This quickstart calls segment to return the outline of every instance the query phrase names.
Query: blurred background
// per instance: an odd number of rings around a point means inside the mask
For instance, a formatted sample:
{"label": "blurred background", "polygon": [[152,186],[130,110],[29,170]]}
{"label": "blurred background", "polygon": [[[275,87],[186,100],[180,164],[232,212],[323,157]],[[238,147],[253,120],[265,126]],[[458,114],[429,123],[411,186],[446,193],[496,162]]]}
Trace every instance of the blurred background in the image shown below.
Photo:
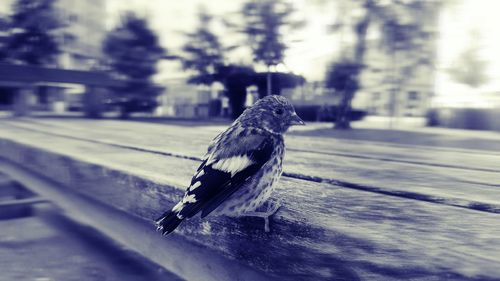
{"label": "blurred background", "polygon": [[265,94],[281,94],[291,99],[300,115],[307,121],[335,122],[335,128],[346,129],[357,125],[389,128],[402,127],[442,126],[468,129],[499,130],[500,82],[500,59],[497,54],[500,44],[496,30],[500,23],[495,11],[499,4],[492,0],[414,0],[304,1],[186,1],[90,0],[5,0],[0,3],[0,109],[5,114],[78,116],[120,118],[140,117],[144,118],[232,119]]}
{"label": "blurred background", "polygon": [[[498,280],[500,253],[500,184],[500,32],[500,0],[199,0],[0,0],[0,281],[23,280],[352,280]],[[292,127],[287,135],[283,177],[273,195],[284,200],[278,215],[273,217],[270,234],[260,231],[261,220],[214,218],[189,220],[167,239],[155,232],[152,220],[179,201],[210,141],[258,99],[270,94],[288,97],[307,126]],[[254,278],[248,271],[266,274],[274,278]]]}

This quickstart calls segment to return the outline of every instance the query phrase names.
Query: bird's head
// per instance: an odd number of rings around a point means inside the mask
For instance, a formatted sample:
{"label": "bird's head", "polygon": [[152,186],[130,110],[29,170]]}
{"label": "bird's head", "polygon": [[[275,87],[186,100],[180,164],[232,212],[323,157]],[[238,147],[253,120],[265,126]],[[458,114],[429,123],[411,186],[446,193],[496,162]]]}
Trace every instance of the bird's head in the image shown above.
{"label": "bird's head", "polygon": [[282,96],[274,95],[270,95],[259,100],[251,107],[244,111],[239,119],[243,124],[251,126],[260,127],[270,132],[280,134],[285,133],[290,126],[295,125],[305,125],[304,121],[297,115],[293,106],[288,99]]}

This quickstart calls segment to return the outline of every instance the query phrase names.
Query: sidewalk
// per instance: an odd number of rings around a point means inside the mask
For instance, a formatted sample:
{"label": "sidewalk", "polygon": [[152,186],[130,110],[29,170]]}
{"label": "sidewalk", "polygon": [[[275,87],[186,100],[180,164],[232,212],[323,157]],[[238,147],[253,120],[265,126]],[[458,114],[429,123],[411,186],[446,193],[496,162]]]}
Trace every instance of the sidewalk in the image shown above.
{"label": "sidewalk", "polygon": [[425,146],[436,147],[495,151],[500,153],[500,132],[490,131],[480,131],[435,127],[428,127],[424,126],[425,120],[417,118],[403,118],[395,123],[392,130],[389,127],[389,119],[385,117],[375,117],[368,117],[364,120],[352,123],[353,130],[334,130],[332,123],[312,123],[303,128],[292,128],[291,134],[303,136],[324,137],[351,140],[378,142],[393,144]]}

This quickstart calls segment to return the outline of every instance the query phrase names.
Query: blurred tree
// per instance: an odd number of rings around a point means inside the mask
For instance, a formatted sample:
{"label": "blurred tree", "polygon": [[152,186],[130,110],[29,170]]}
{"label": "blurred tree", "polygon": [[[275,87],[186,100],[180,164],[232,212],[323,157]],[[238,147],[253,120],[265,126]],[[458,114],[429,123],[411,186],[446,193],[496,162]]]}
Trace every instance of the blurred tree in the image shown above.
{"label": "blurred tree", "polygon": [[56,34],[53,32],[65,25],[58,19],[54,5],[55,0],[16,0],[13,5],[13,13],[8,21],[3,21],[8,27],[8,35],[0,53],[2,53],[5,60],[10,62],[27,64],[32,65],[48,65],[56,63],[57,56],[60,52]]}
{"label": "blurred tree", "polygon": [[429,28],[430,25],[437,24],[437,12],[439,9],[439,2],[429,2],[412,0],[405,2],[393,1],[387,6],[381,8],[378,16],[384,20],[379,20],[382,33],[382,37],[380,41],[380,46],[390,58],[390,62],[389,66],[386,70],[386,81],[391,84],[390,97],[390,127],[392,128],[394,118],[400,114],[396,112],[397,96],[405,85],[413,79],[417,70],[420,66],[427,65],[432,65],[435,55],[435,46],[434,41],[436,28]]}
{"label": "blurred tree", "polygon": [[[303,76],[291,73],[275,72],[271,77],[271,81],[273,88],[276,93],[281,93],[281,90],[285,88],[293,88],[304,84],[305,80]],[[259,72],[255,74],[255,79],[254,83],[258,86],[259,97],[261,98],[267,95],[268,73]]]}
{"label": "blurred tree", "polygon": [[477,88],[483,85],[488,82],[487,69],[488,65],[487,61],[481,59],[479,54],[480,48],[479,42],[480,42],[479,34],[476,32],[472,32],[470,40],[471,44],[468,45],[458,57],[454,63],[454,64],[448,71],[451,78],[460,83],[467,85],[472,88]]}
{"label": "blurred tree", "polygon": [[267,83],[266,87],[268,95],[272,94],[271,75],[271,67],[283,62],[284,58],[284,54],[287,47],[282,38],[284,34],[296,28],[300,27],[303,23],[299,21],[294,21],[291,17],[294,11],[293,5],[289,2],[282,0],[252,0],[244,4],[242,12],[245,22],[243,32],[247,34],[253,53],[254,61],[262,63],[267,67]]}
{"label": "blurred tree", "polygon": [[[429,12],[429,7],[437,7],[439,0],[433,4],[427,1],[413,0],[400,1],[396,0],[379,1],[373,0],[360,0],[351,2],[339,1],[344,4],[356,5],[355,9],[350,7],[341,13],[341,18],[331,27],[334,32],[345,31],[344,26],[351,27],[355,39],[353,45],[345,46],[340,64],[334,64],[327,75],[333,81],[339,80],[336,76],[340,77],[344,75],[349,78],[349,83],[337,84],[337,86],[347,86],[342,92],[343,96],[338,107],[335,128],[340,129],[350,129],[350,119],[351,103],[359,86],[360,74],[366,66],[365,57],[367,46],[367,37],[370,26],[380,28],[382,47],[388,55],[393,56],[399,52],[412,52],[415,56],[411,59],[411,63],[407,63],[403,66],[394,63],[389,67],[393,69],[391,82],[393,86],[393,93],[397,92],[404,80],[409,77],[417,64],[430,62],[429,53],[418,53],[418,49],[422,47],[422,42],[430,36],[429,31],[425,29],[424,12]],[[335,83],[329,85],[334,88]],[[352,13],[346,13],[348,9]],[[427,57],[420,56],[425,54]]]}
{"label": "blurred tree", "polygon": [[[340,95],[340,103],[336,110],[335,124],[339,124],[339,128],[343,129],[348,128],[351,118],[351,107],[352,95],[357,91],[359,87],[358,74],[361,69],[360,64],[351,61],[345,60],[344,61],[334,62],[328,69],[325,84],[326,88],[335,90],[335,94]],[[341,124],[344,127],[340,127]]]}
{"label": "blurred tree", "polygon": [[342,92],[347,90],[354,91],[358,89],[358,81],[355,79],[358,71],[359,71],[359,65],[349,61],[339,61],[331,64],[328,70],[327,75],[325,82],[326,88],[333,89],[338,92]]}
{"label": "blurred tree", "polygon": [[[364,66],[364,58],[366,47],[366,40],[368,28],[373,18],[373,13],[374,5],[373,0],[363,0],[351,24],[355,37],[354,47],[348,47],[353,50],[351,56],[344,54],[342,62],[337,65],[333,65],[328,76],[333,88],[340,91],[342,97],[337,108],[337,114],[335,124],[335,129],[350,129],[350,121],[351,103],[355,94],[359,87],[360,72]],[[342,83],[338,81],[343,77],[349,78],[348,83]],[[335,31],[341,24],[342,23],[336,23]]]}
{"label": "blurred tree", "polygon": [[247,87],[255,83],[256,74],[252,67],[234,64],[230,64],[226,65],[218,65],[214,79],[224,84],[226,94],[229,99],[229,104],[231,108],[231,115],[234,120],[242,113],[245,108],[244,106],[246,98]]}
{"label": "blurred tree", "polygon": [[125,85],[116,92],[121,96],[120,102],[122,118],[127,118],[134,108],[141,108],[134,106],[138,103],[149,103],[154,102],[161,90],[153,83],[152,78],[156,71],[156,65],[159,60],[163,58],[166,51],[160,46],[158,37],[149,27],[145,19],[139,17],[133,13],[128,13],[123,17],[121,25],[109,32],[105,40],[103,50],[106,55],[112,71],[118,79],[124,80]]}
{"label": "blurred tree", "polygon": [[[215,74],[210,74],[205,77],[199,77],[204,81],[216,81],[220,82],[224,85],[226,95],[229,99],[232,114],[231,118],[235,119],[243,112],[246,98],[247,96],[247,86],[256,85],[259,87],[259,91],[266,88],[262,87],[266,82],[267,73],[256,73],[253,68],[249,66],[236,64],[218,64],[214,73]],[[273,77],[274,83],[280,87],[294,87],[304,83],[305,79],[301,76],[285,73],[276,73]]]}
{"label": "blurred tree", "polygon": [[217,36],[211,31],[210,26],[212,19],[212,17],[201,7],[198,15],[199,21],[199,25],[194,32],[186,34],[188,40],[181,50],[187,55],[182,58],[183,68],[187,70],[193,70],[196,75],[191,76],[187,83],[211,85],[210,84],[214,82],[214,75],[219,66],[220,66],[224,63],[223,48]]}

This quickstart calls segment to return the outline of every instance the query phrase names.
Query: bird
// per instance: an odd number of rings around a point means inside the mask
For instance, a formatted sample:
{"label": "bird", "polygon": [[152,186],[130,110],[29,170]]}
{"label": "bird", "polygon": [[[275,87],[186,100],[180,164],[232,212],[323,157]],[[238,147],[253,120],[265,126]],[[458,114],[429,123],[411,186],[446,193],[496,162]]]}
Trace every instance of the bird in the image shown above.
{"label": "bird", "polygon": [[292,125],[305,125],[304,121],[298,116],[292,104],[287,98],[277,95],[269,95],[260,99],[252,106],[244,110],[242,114],[224,131],[217,135],[208,146],[207,152],[202,160],[181,200],[171,209],[161,215],[155,221],[158,230],[164,235],[170,234],[179,226],[182,221],[191,218],[200,212],[203,219],[210,214],[234,217],[254,216],[263,218],[265,223],[264,228],[265,232],[269,232],[269,218],[281,207],[281,200],[270,200],[271,195],[282,173],[282,166],[285,149],[284,134]]}

